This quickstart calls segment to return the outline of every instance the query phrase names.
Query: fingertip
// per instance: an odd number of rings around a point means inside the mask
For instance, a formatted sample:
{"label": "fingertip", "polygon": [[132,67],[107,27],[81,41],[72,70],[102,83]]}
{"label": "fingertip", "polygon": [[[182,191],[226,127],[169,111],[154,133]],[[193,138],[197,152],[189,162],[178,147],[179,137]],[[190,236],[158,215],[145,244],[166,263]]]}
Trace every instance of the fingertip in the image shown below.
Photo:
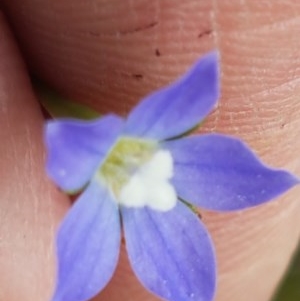
{"label": "fingertip", "polygon": [[1,298],[12,301],[23,300],[47,300],[50,295],[54,276],[54,258],[53,253],[54,229],[67,206],[67,201],[60,196],[47,179],[44,172],[44,155],[42,139],[42,125],[43,121],[39,106],[32,91],[26,69],[12,35],[2,14],[0,15],[0,129],[1,144],[0,149],[0,210],[1,214],[0,233],[0,268]]}

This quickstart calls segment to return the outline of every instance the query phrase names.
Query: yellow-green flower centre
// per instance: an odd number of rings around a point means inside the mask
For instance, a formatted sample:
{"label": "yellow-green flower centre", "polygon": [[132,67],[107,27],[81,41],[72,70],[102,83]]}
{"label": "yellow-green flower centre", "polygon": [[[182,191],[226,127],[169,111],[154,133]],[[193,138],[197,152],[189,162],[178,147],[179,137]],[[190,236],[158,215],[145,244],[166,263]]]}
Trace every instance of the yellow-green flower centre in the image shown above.
{"label": "yellow-green flower centre", "polygon": [[109,153],[102,165],[98,173],[99,178],[112,193],[115,200],[118,204],[129,207],[141,207],[148,206],[153,209],[163,211],[169,210],[175,206],[177,199],[175,190],[170,181],[173,175],[173,159],[170,152],[164,149],[160,149],[158,143],[152,140],[145,140],[127,137],[123,137],[118,140]]}
{"label": "yellow-green flower centre", "polygon": [[118,196],[122,187],[128,182],[130,178],[137,170],[141,166],[151,159],[158,147],[156,141],[150,140],[145,140],[134,138],[127,137],[123,137],[118,140],[109,153],[101,167],[99,171],[101,177],[106,183],[110,188],[116,196]]}

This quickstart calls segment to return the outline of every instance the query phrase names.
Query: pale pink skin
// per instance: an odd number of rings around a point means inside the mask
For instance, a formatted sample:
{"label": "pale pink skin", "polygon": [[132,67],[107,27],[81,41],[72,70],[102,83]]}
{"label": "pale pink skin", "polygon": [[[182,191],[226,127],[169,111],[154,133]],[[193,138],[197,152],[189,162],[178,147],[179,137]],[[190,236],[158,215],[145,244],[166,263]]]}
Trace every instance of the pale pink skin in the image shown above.
{"label": "pale pink skin", "polygon": [[[300,57],[299,20],[300,6],[293,1],[268,1],[232,0],[171,0],[152,1],[140,0],[98,0],[90,1],[62,0],[58,1],[2,0],[7,15],[14,28],[9,29],[4,17],[0,16],[0,130],[2,143],[0,147],[0,299],[11,301],[44,301],[49,299],[53,286],[55,264],[53,246],[56,227],[70,205],[68,200],[44,174],[44,147],[42,141],[43,118],[28,79],[28,73],[23,62],[24,58],[31,69],[63,94],[90,105],[104,113],[112,110],[123,115],[147,93],[164,85],[185,71],[196,59],[209,50],[217,47],[221,53],[222,76],[222,97],[219,107],[208,119],[201,131],[216,131],[239,136],[249,143],[268,164],[283,168],[300,175],[300,100]],[[238,213],[223,214],[200,212],[215,241],[219,264],[219,280],[216,301],[267,301],[272,294],[289,261],[299,239],[300,189],[294,188],[282,197],[268,204]],[[94,301],[136,300],[151,301],[158,300],[146,291],[132,275],[123,247],[119,266],[111,283]],[[19,40],[23,59],[11,34],[11,29]]]}

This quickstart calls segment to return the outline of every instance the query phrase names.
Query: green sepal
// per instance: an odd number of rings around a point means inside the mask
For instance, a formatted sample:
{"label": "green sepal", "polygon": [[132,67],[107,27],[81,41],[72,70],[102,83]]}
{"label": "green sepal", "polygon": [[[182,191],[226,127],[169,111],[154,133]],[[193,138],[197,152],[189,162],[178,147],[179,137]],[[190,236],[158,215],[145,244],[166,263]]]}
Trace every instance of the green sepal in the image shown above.
{"label": "green sepal", "polygon": [[197,130],[204,124],[205,120],[202,121],[190,129],[183,133],[173,137],[169,138],[168,138],[164,141],[170,141],[180,139],[191,135]]}
{"label": "green sepal", "polygon": [[43,83],[37,80],[34,80],[33,85],[38,99],[43,108],[48,112],[51,117],[56,118],[75,118],[88,120],[98,118],[100,117],[100,114],[88,107],[84,105],[77,103],[71,101],[61,96],[56,92],[51,89]]}
{"label": "green sepal", "polygon": [[186,205],[193,213],[197,215],[199,219],[202,219],[202,217],[198,207],[195,206],[183,199],[179,197],[178,199]]}

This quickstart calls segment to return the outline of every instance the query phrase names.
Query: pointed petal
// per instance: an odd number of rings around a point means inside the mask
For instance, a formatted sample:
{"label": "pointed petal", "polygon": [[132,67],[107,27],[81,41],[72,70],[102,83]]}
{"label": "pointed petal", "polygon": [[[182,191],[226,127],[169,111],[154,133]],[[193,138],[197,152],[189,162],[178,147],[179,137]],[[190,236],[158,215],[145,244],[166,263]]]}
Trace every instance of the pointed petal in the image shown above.
{"label": "pointed petal", "polygon": [[92,182],[79,198],[70,210],[64,220],[59,230],[57,238],[58,266],[58,276],[56,290],[52,301],[64,301],[68,300],[77,301],[85,301],[90,299],[103,289],[112,276],[116,266],[118,259],[120,243],[120,227],[119,214],[117,206],[111,198],[109,192],[100,187],[98,183]]}
{"label": "pointed petal", "polygon": [[158,91],[142,100],[140,104],[135,107],[129,116],[126,125],[126,131],[129,135],[156,139],[161,140],[177,136],[193,128],[207,116],[215,106],[219,96],[218,60],[218,56],[216,52],[212,52],[205,56],[183,77],[171,85]]}
{"label": "pointed petal", "polygon": [[207,231],[201,221],[189,208],[179,201],[175,208],[167,212],[155,211],[146,207],[140,209],[122,208],[122,213],[125,235],[126,244],[131,264],[135,273],[143,285],[153,293],[167,300],[174,301],[191,300],[200,301],[212,301],[215,289],[216,267],[214,253],[211,240]]}
{"label": "pointed petal", "polygon": [[67,191],[73,191],[79,189],[87,183],[95,172],[111,147],[116,140],[120,132],[123,125],[122,119],[114,115],[108,115],[94,121],[84,121],[73,119],[63,119],[50,121],[46,124],[45,133],[46,144],[48,152],[47,171],[50,177],[55,181],[58,186]]}
{"label": "pointed petal", "polygon": [[286,191],[299,182],[294,176],[284,170],[272,169],[263,164],[248,147],[248,146],[239,140],[231,137],[215,134],[194,136],[167,142],[163,145],[171,151],[175,163],[173,183],[179,196],[183,199],[191,203],[206,209],[221,211],[237,210],[255,206],[268,201],[278,196]]}

